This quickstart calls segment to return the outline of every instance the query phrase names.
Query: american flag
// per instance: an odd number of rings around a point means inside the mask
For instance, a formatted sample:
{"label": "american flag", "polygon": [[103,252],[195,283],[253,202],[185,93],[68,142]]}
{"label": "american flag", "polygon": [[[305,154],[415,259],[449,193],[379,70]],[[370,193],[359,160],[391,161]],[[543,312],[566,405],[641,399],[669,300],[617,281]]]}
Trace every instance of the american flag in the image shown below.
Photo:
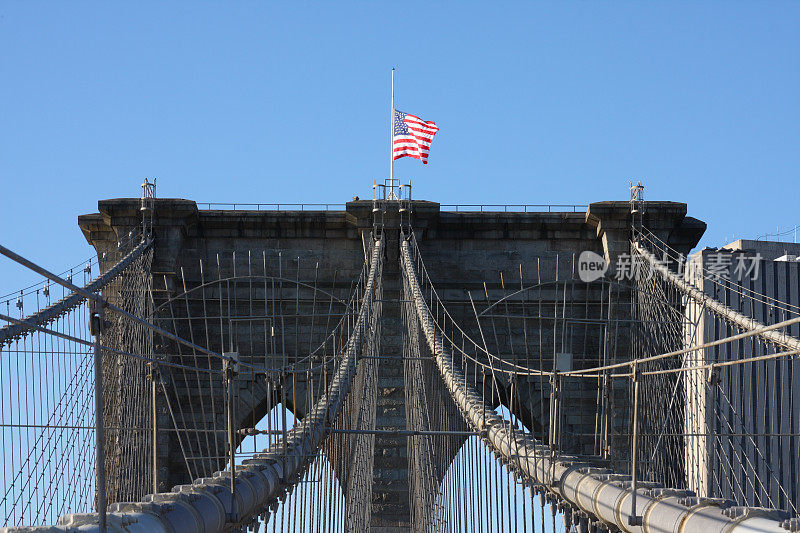
{"label": "american flag", "polygon": [[431,141],[439,128],[431,121],[424,121],[416,116],[395,110],[394,115],[393,150],[393,160],[406,156],[422,160],[423,164],[427,164]]}

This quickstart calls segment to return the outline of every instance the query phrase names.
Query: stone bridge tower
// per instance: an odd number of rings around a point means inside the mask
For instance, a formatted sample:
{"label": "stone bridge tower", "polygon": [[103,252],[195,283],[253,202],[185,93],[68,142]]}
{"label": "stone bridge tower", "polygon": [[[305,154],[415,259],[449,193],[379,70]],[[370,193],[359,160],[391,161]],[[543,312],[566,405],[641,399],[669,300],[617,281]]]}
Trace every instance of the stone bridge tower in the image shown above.
{"label": "stone bridge tower", "polygon": [[[518,212],[441,211],[439,203],[414,200],[412,223],[429,275],[455,319],[478,338],[476,317],[469,300],[469,291],[496,299],[505,289],[505,283],[542,286],[538,294],[545,301],[574,297],[550,282],[574,277],[574,260],[584,250],[596,251],[614,265],[619,254],[628,252],[631,222],[629,202],[600,202],[565,211]],[[156,308],[185,291],[184,287],[198,287],[208,280],[209,269],[221,278],[229,277],[229,270],[247,268],[248,252],[262,254],[272,271],[277,269],[345,300],[352,280],[357,279],[364,261],[364,245],[373,229],[373,201],[352,201],[342,211],[201,210],[193,200],[157,199],[154,206],[153,229],[155,240],[152,273]],[[386,252],[383,285],[382,351],[378,374],[377,429],[406,429],[403,368],[402,281],[398,261],[400,223],[395,204],[389,203],[385,219]],[[387,533],[410,530],[407,436],[376,436],[373,480],[372,531]],[[113,248],[140,225],[139,199],[100,200],[97,213],[79,216],[79,226],[99,254]],[[705,229],[705,223],[686,216],[686,204],[671,202],[645,202],[645,226],[683,254],[695,246]],[[306,385],[300,380],[283,386],[296,389],[279,391],[243,381],[239,397],[247,398],[238,412],[240,427],[252,427],[278,397],[293,399],[291,410],[301,418],[308,408]],[[160,432],[157,462],[160,489],[190,481],[182,451],[174,432]],[[628,357],[625,327],[617,330],[612,344],[599,331],[570,340],[576,368],[597,363],[587,356],[604,343],[618,361]],[[550,394],[540,388],[549,386],[530,380],[518,385],[530,388],[530,403],[515,407],[515,412],[533,431],[543,431],[549,423],[538,414],[547,410],[535,400]],[[573,453],[593,453],[592,439],[581,437],[595,432],[595,419],[576,412],[567,417],[568,434],[576,435],[565,444]],[[200,418],[221,417],[220,399],[207,398],[201,408],[191,384],[181,382],[186,395],[176,394],[171,405]],[[324,333],[325,324],[292,323],[283,327],[295,340]],[[504,342],[522,341],[518,330],[498,324],[498,333],[490,349],[503,350]],[[582,289],[580,299],[587,307],[608,297],[600,290],[589,286]],[[622,305],[605,309],[610,318],[625,318],[630,309]],[[575,390],[575,394],[590,404],[596,401],[597,390]],[[172,423],[163,404],[158,422],[165,430]],[[302,350],[290,341],[282,356],[295,357]],[[281,306],[291,307],[298,294],[288,289]],[[553,366],[553,350],[542,353],[545,370]],[[510,384],[497,382],[498,403]],[[159,346],[165,357],[174,357],[174,348]],[[211,340],[209,348],[227,352],[227,348]],[[622,450],[627,445],[622,438],[609,444]],[[551,347],[554,339],[543,332],[541,340]],[[193,322],[186,321],[188,328],[181,331],[188,339]],[[247,345],[247,333],[241,333],[239,341]],[[216,466],[221,469],[225,460],[220,458]],[[193,299],[186,306],[201,304]]]}

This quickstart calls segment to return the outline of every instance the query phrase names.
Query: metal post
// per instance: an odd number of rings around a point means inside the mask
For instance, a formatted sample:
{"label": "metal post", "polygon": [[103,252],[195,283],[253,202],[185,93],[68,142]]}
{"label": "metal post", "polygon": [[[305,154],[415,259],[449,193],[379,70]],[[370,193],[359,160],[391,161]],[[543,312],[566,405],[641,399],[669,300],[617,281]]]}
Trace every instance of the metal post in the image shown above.
{"label": "metal post", "polygon": [[[233,381],[230,376],[230,369],[227,372],[227,398],[228,402],[227,409],[228,439],[229,441],[229,455],[231,475],[231,490],[233,493],[234,487],[235,465],[235,447],[234,440],[233,417],[233,411],[232,407],[233,401]],[[230,363],[226,361],[226,366],[230,367]]]}
{"label": "metal post", "polygon": [[486,409],[486,372],[484,368],[482,371],[482,419],[481,431],[485,429]]}
{"label": "metal post", "polygon": [[550,379],[550,406],[549,429],[549,442],[551,451],[555,450],[557,446],[558,406],[558,378],[559,378],[557,369],[555,369]]}
{"label": "metal post", "polygon": [[96,474],[97,510],[99,517],[99,531],[103,533],[107,532],[107,505],[104,436],[103,403],[102,357],[101,342],[101,335],[106,326],[102,304],[91,301],[90,328],[94,342],[94,373],[95,381],[94,385],[95,407]]}
{"label": "metal post", "polygon": [[560,392],[559,388],[560,384],[560,376],[554,362],[554,369],[550,379],[550,411],[549,430],[550,458],[549,477],[552,482],[554,475],[556,450],[560,449],[559,436],[559,416],[560,411],[559,398]]}
{"label": "metal post", "polygon": [[[288,443],[287,426],[286,407],[287,403],[286,386],[286,382],[287,378],[285,370],[284,371],[281,378],[281,405],[282,407],[281,412],[282,418],[281,422],[282,426],[282,435],[283,457],[284,462],[283,469],[284,474],[287,470],[286,466],[288,455]],[[284,357],[284,370],[286,367],[286,354],[284,349],[283,359]],[[285,473],[283,476],[283,482],[287,481]]]}
{"label": "metal post", "polygon": [[235,506],[235,484],[236,466],[235,462],[236,432],[234,416],[234,392],[233,390],[235,377],[238,372],[238,352],[228,352],[223,354],[227,356],[223,363],[223,367],[227,389],[227,415],[228,437],[230,472],[230,486],[232,497],[232,518],[238,521],[238,511]]}
{"label": "metal post", "polygon": [[394,103],[394,77],[395,69],[392,67],[391,90],[390,119],[390,184],[393,183],[393,166],[394,162],[393,151],[394,125],[395,112]]}
{"label": "metal post", "polygon": [[555,405],[556,412],[555,415],[555,434],[556,450],[560,452],[562,449],[562,430],[563,424],[562,418],[563,413],[562,398],[563,394],[562,387],[562,377],[560,373],[556,372],[555,374],[556,382]]}
{"label": "metal post", "polygon": [[149,363],[150,369],[151,386],[152,430],[152,464],[153,492],[155,495],[158,491],[158,469],[157,460],[158,438],[157,400],[157,370],[154,363]]}
{"label": "metal post", "polygon": [[642,516],[637,515],[636,503],[637,493],[637,463],[638,441],[638,409],[639,389],[638,366],[635,362],[633,368],[633,395],[634,407],[632,423],[633,425],[632,431],[631,470],[632,486],[631,503],[631,515],[628,519],[628,524],[633,526],[642,525]]}

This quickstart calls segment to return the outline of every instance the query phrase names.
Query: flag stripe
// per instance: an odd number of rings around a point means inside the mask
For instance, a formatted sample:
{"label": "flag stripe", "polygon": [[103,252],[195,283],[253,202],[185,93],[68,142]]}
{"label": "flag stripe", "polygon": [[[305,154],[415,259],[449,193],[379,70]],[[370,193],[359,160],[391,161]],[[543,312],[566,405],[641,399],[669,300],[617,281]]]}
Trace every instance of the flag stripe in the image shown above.
{"label": "flag stripe", "polygon": [[436,127],[435,122],[431,121],[424,121],[418,117],[414,116],[415,115],[406,114],[405,120],[408,121],[417,122],[423,125],[427,125],[431,126]]}
{"label": "flag stripe", "polygon": [[412,121],[407,121],[408,127],[425,131],[429,131],[434,132],[438,131],[438,128],[432,127],[428,125],[424,124],[420,124]]}
{"label": "flag stripe", "polygon": [[425,128],[412,124],[409,124],[408,127],[409,130],[424,132],[432,134],[434,134],[438,131],[437,129]]}

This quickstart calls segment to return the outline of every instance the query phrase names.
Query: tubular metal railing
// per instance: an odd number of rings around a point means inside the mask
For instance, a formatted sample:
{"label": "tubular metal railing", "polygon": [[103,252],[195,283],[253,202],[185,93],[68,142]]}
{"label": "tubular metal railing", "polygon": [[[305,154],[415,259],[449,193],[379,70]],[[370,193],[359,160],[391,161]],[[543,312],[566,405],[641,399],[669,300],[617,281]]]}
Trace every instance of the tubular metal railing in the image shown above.
{"label": "tubular metal railing", "polygon": [[468,212],[521,212],[525,213],[529,212],[533,213],[538,212],[581,212],[587,209],[589,205],[573,204],[441,204],[439,208],[443,211]]}
{"label": "tubular metal railing", "polygon": [[[562,212],[584,212],[589,206],[580,204],[440,204],[440,209],[444,211],[465,212],[507,212],[511,213]],[[344,211],[347,204],[339,203],[243,203],[197,202],[198,209],[209,210],[230,210],[239,211],[243,210],[266,211]]]}
{"label": "tubular metal railing", "polygon": [[233,210],[237,211],[242,210],[269,211],[344,211],[346,204],[339,203],[243,203],[197,202],[198,209],[211,210]]}

